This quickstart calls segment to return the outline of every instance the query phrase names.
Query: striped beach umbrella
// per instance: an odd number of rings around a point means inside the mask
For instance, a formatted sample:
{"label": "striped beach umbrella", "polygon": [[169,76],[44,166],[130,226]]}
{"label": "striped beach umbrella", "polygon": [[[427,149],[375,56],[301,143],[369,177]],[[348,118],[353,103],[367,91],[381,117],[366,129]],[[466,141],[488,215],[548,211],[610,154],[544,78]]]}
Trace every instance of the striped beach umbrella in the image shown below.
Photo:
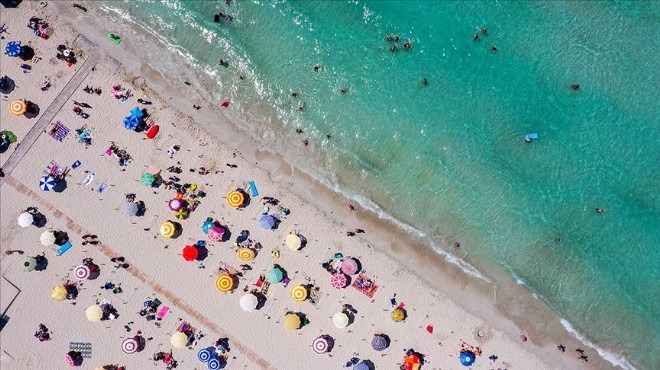
{"label": "striped beach umbrella", "polygon": [[314,351],[318,354],[323,354],[329,351],[330,347],[330,342],[328,337],[326,336],[318,336],[312,343],[312,347]]}
{"label": "striped beach umbrella", "polygon": [[237,252],[238,258],[243,261],[250,261],[254,259],[255,255],[255,251],[249,248],[239,248]]}
{"label": "striped beach umbrella", "polygon": [[132,354],[138,351],[139,345],[138,341],[134,338],[126,338],[122,343],[122,351],[127,354]]}
{"label": "striped beach umbrella", "polygon": [[72,352],[68,352],[67,354],[66,352],[65,359],[66,363],[71,367],[75,367],[75,361],[71,353]]}
{"label": "striped beach umbrella", "polygon": [[227,194],[226,199],[228,205],[233,208],[240,208],[243,204],[245,200],[244,194],[238,190],[234,190]]}
{"label": "striped beach umbrella", "polygon": [[19,116],[25,114],[27,110],[27,102],[23,99],[16,99],[11,102],[9,106],[10,113],[15,116]]}
{"label": "striped beach umbrella", "polygon": [[207,348],[203,348],[198,351],[198,358],[201,362],[205,363],[215,356],[215,348],[213,347],[209,347]]}
{"label": "striped beach umbrella", "polygon": [[6,46],[5,52],[8,56],[13,57],[18,57],[21,52],[21,46],[20,41],[10,41]]}
{"label": "striped beach umbrella", "polygon": [[222,364],[220,359],[218,357],[214,357],[210,359],[207,364],[209,370],[218,370],[222,368]]}
{"label": "striped beach umbrella", "polygon": [[174,214],[177,219],[182,220],[186,219],[188,217],[189,213],[187,209],[185,208],[181,208],[174,213]]}
{"label": "striped beach umbrella", "polygon": [[91,274],[91,272],[88,266],[82,265],[78,265],[74,270],[74,276],[79,280],[85,280],[89,278]]}
{"label": "striped beach umbrella", "polygon": [[306,287],[302,285],[298,285],[294,287],[293,287],[290,292],[291,296],[294,300],[298,302],[302,302],[306,300],[308,296],[308,292]]}
{"label": "striped beach umbrella", "polygon": [[337,273],[332,276],[331,280],[331,284],[334,288],[339,289],[345,288],[348,282],[347,276],[345,274],[341,273]]}
{"label": "striped beach umbrella", "polygon": [[55,180],[50,176],[44,176],[40,181],[39,185],[42,190],[45,191],[49,191],[53,189],[56,184]]}
{"label": "striped beach umbrella", "polygon": [[172,238],[176,230],[176,228],[173,222],[169,221],[164,221],[160,226],[160,235],[164,238]]}
{"label": "striped beach umbrella", "polygon": [[218,290],[222,292],[226,292],[231,291],[234,287],[235,283],[234,279],[231,275],[227,274],[222,274],[217,278],[216,282],[216,286]]}
{"label": "striped beach umbrella", "polygon": [[217,242],[221,241],[223,237],[224,233],[224,229],[220,227],[217,226],[213,226],[208,232],[208,238],[210,241]]}

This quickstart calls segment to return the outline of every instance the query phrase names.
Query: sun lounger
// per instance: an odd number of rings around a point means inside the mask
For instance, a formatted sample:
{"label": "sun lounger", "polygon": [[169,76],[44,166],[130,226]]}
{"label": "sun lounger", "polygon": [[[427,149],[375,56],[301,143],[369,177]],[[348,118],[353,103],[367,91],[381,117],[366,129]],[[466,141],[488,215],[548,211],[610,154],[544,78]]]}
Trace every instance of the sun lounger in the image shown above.
{"label": "sun lounger", "polygon": [[249,185],[252,193],[252,196],[255,197],[259,196],[259,192],[258,192],[255,184],[254,181],[249,181]]}
{"label": "sun lounger", "polygon": [[64,245],[60,246],[57,250],[57,255],[60,256],[62,255],[72,247],[72,245],[68,240]]}

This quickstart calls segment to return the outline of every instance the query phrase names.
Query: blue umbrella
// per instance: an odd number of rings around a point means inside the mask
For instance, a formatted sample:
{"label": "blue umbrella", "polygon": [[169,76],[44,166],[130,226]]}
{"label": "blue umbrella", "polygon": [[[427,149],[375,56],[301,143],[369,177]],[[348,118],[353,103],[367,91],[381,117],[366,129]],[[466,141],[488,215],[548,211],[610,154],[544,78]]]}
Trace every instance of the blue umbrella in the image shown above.
{"label": "blue umbrella", "polygon": [[214,357],[210,359],[207,364],[209,370],[218,370],[222,368],[222,365],[220,360],[218,357]]}
{"label": "blue umbrella", "polygon": [[202,226],[202,231],[206,234],[208,234],[209,230],[215,225],[212,219],[207,219]]}
{"label": "blue umbrella", "polygon": [[388,344],[387,345],[387,340],[384,336],[380,335],[377,335],[373,337],[372,342],[372,348],[377,351],[381,351],[387,348]]}
{"label": "blue umbrella", "polygon": [[267,214],[263,214],[265,215],[262,215],[259,221],[260,224],[262,228],[267,229],[271,229],[275,226],[276,222],[276,219],[272,216]]}
{"label": "blue umbrella", "polygon": [[10,41],[6,46],[6,54],[11,57],[16,57],[20,54],[21,50],[21,46],[20,41]]}
{"label": "blue umbrella", "polygon": [[475,357],[474,353],[467,351],[463,351],[460,355],[460,361],[462,365],[467,366],[472,366],[474,362],[475,358]]}
{"label": "blue umbrella", "polygon": [[353,366],[353,370],[370,370],[369,366],[364,362],[359,362],[354,368]]}
{"label": "blue umbrella", "polygon": [[198,353],[198,359],[202,362],[207,362],[212,359],[214,353],[211,350],[212,347],[208,347],[210,348],[205,348],[201,349]]}
{"label": "blue umbrella", "polygon": [[44,191],[49,191],[53,189],[53,188],[56,184],[55,180],[50,176],[44,176],[40,181],[40,188]]}

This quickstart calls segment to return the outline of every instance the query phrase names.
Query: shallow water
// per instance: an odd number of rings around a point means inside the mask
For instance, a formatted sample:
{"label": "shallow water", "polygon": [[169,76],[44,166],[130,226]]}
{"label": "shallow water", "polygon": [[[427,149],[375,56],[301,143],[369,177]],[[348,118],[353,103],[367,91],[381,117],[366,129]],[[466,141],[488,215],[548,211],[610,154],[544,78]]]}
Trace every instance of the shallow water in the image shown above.
{"label": "shallow water", "polygon": [[[178,58],[149,58],[150,64],[172,80],[195,79],[202,85],[201,92],[214,104],[230,98],[233,109],[248,118],[242,129],[260,142],[333,187],[357,197],[423,232],[447,250],[458,240],[469,262],[487,273],[495,268],[517,277],[593,343],[625,355],[641,368],[660,368],[655,351],[660,345],[659,272],[660,219],[657,202],[659,150],[658,60],[655,45],[660,7],[657,2],[611,3],[605,2],[289,2],[207,2],[168,0],[111,2],[96,5],[113,18],[136,21],[147,29],[117,25],[127,42],[144,42],[146,30],[155,34]],[[220,11],[234,16],[233,22],[214,24],[212,15]],[[401,36],[396,54],[389,51],[388,33]],[[529,145],[522,141],[522,134],[537,131],[541,139]],[[489,30],[477,43],[471,37],[481,26]],[[144,53],[161,49],[163,45],[147,44]],[[412,42],[411,51],[402,50],[405,39]],[[571,91],[571,83],[580,83],[580,91]],[[303,137],[311,142],[306,149],[300,142]],[[227,68],[217,65],[220,58],[228,62]],[[605,214],[595,214],[595,207],[605,208]],[[497,54],[488,46],[497,45]]]}

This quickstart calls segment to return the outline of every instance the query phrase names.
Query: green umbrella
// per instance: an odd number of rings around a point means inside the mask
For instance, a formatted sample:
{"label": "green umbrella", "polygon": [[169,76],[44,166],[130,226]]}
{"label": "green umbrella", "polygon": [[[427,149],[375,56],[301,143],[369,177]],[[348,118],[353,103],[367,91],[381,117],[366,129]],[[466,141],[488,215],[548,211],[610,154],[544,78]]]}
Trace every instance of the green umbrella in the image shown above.
{"label": "green umbrella", "polygon": [[9,131],[0,131],[0,135],[6,135],[10,143],[15,143],[17,140],[17,138],[13,132]]}
{"label": "green umbrella", "polygon": [[33,257],[27,256],[22,262],[22,266],[24,271],[29,272],[35,270],[37,263],[36,259]]}
{"label": "green umbrella", "polygon": [[147,172],[143,172],[141,179],[141,182],[143,185],[151,187],[155,181],[155,179],[154,175]]}
{"label": "green umbrella", "polygon": [[271,283],[277,283],[281,282],[284,276],[283,272],[280,268],[276,267],[275,267],[273,268],[267,272],[266,276],[267,280]]}

